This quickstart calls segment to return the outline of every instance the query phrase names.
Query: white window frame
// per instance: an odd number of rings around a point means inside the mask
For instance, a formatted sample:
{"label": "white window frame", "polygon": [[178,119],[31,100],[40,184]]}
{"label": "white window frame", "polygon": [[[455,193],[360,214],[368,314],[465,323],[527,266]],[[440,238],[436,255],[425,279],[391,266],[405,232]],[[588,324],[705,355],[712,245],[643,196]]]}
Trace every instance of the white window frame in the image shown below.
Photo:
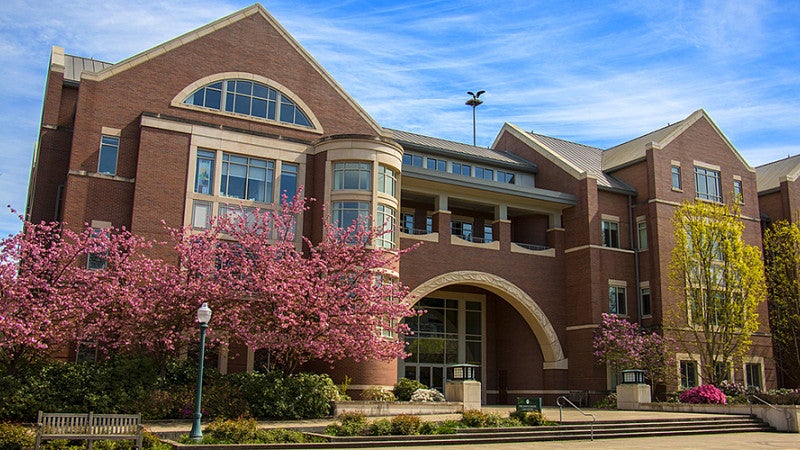
{"label": "white window frame", "polygon": [[695,165],[694,168],[696,197],[700,199],[718,203],[722,203],[723,199],[721,180],[721,171],[717,168],[708,167],[700,165]]}
{"label": "white window frame", "polygon": [[[372,182],[372,163],[364,161],[343,161],[334,163],[333,172],[333,190],[347,190],[370,191]],[[356,177],[357,183],[356,187],[348,186],[347,181],[348,175],[353,176],[354,173]]]}
{"label": "white window frame", "polygon": [[[118,165],[120,145],[120,137],[103,134],[101,137],[101,141],[98,156],[97,173],[113,176],[116,176],[118,169]],[[111,159],[113,158],[113,171],[103,171],[101,168],[107,160]],[[113,150],[113,156],[109,155]]]}
{"label": "white window frame", "polygon": [[[607,218],[603,218],[601,222],[602,246],[610,248],[621,248],[620,236],[619,221]],[[615,232],[616,242],[613,241],[614,234]],[[609,233],[607,237],[607,232]]]}
{"label": "white window frame", "polygon": [[[627,288],[627,284],[625,281],[617,280],[609,280],[608,285],[608,300],[609,312],[614,315],[622,317],[628,317],[627,303],[628,301]],[[612,295],[614,300],[614,305],[616,305],[616,312],[612,307]],[[620,292],[622,295],[624,301],[620,302]],[[622,306],[622,311],[620,307],[620,306]]]}
{"label": "white window frame", "polygon": [[376,226],[380,229],[384,230],[384,233],[376,238],[376,245],[385,248],[394,249],[396,246],[397,238],[397,212],[395,208],[388,205],[378,204],[376,216]]}

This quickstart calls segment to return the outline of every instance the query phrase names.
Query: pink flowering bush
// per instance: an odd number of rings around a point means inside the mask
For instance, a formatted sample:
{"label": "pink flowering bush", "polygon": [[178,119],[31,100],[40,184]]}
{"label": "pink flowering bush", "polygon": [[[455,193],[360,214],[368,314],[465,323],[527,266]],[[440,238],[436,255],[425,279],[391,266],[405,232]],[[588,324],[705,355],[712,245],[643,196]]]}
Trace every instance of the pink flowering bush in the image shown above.
{"label": "pink flowering bush", "polygon": [[680,394],[679,398],[681,403],[700,404],[726,404],[727,400],[726,395],[718,388],[711,384],[706,384],[693,388],[689,389]]}
{"label": "pink flowering bush", "polygon": [[594,334],[593,339],[593,353],[598,364],[610,364],[615,370],[632,369],[645,369],[647,377],[651,383],[665,382],[667,375],[667,370],[672,364],[669,348],[674,341],[655,332],[648,333],[640,328],[637,324],[612,314],[603,313],[601,324]]}

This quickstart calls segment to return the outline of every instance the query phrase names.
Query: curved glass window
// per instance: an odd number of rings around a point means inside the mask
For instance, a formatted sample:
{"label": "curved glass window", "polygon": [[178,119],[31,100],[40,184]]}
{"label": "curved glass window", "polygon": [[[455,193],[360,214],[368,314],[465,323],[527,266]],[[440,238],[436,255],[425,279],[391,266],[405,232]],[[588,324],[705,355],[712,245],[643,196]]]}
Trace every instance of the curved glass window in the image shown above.
{"label": "curved glass window", "polygon": [[234,79],[214,82],[199,89],[190,95],[184,100],[184,104],[192,105],[265,119],[274,120],[311,128],[311,122],[302,110],[290,99],[271,87],[249,80]]}
{"label": "curved glass window", "polygon": [[338,190],[370,190],[371,167],[371,163],[353,162],[334,163],[334,178],[333,189]]}

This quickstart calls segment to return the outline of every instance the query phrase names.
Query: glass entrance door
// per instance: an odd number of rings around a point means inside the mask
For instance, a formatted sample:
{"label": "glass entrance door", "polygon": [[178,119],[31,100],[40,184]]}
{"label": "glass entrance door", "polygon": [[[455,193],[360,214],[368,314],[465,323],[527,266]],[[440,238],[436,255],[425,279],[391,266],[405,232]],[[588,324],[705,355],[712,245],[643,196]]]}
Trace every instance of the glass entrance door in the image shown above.
{"label": "glass entrance door", "polygon": [[[435,388],[443,392],[447,366],[459,363],[482,365],[483,302],[461,299],[426,297],[418,302],[416,309],[426,311],[421,315],[407,319],[413,335],[406,337],[408,344],[407,350],[412,354],[401,363],[400,376],[417,380],[430,387]],[[480,380],[481,369],[477,369],[477,373]]]}

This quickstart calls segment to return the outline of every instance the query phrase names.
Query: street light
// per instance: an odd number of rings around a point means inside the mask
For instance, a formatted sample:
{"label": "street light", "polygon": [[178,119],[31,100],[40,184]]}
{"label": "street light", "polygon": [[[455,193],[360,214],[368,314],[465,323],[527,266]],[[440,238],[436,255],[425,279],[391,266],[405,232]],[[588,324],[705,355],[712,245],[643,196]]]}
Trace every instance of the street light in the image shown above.
{"label": "street light", "polygon": [[476,93],[470,91],[466,92],[473,97],[467,100],[465,104],[471,106],[473,110],[473,146],[476,146],[476,107],[484,102],[478,98],[486,91],[481,90]]}
{"label": "street light", "polygon": [[212,312],[205,301],[198,310],[197,315],[200,331],[200,350],[198,368],[198,377],[195,404],[195,408],[193,416],[193,424],[189,436],[192,441],[199,442],[202,440],[201,420],[202,415],[201,410],[202,386],[204,362],[205,344],[205,335],[208,324],[211,318]]}

